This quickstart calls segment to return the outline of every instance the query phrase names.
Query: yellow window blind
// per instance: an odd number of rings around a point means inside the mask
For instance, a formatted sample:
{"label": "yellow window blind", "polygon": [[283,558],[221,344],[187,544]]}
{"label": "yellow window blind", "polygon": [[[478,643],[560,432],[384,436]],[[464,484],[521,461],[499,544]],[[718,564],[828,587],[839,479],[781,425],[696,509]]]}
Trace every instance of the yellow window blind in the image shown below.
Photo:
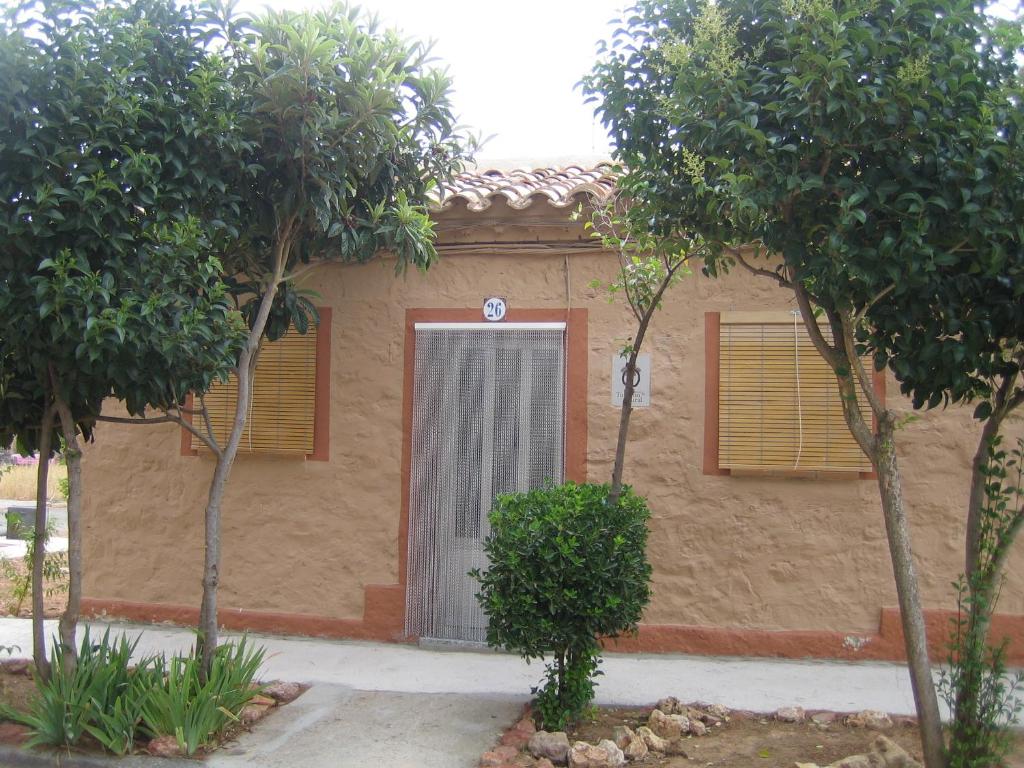
{"label": "yellow window blind", "polygon": [[[846,426],[835,375],[813,345],[799,315],[772,313],[722,313],[720,326],[719,411],[719,467],[731,469],[772,470],[871,471],[871,465]],[[858,403],[866,422],[871,424],[871,411],[858,384]],[[825,338],[832,341],[829,327],[822,325]]]}
{"label": "yellow window blind", "polygon": [[[313,453],[315,409],[316,350],[317,328],[312,325],[304,336],[292,329],[277,341],[263,341],[254,375],[252,403],[238,452],[306,455]],[[237,378],[232,374],[226,383],[215,383],[204,398],[215,436],[222,446],[226,444],[234,418],[237,399]],[[202,442],[193,436],[192,445],[194,449],[204,448]],[[193,416],[197,423],[202,417]]]}

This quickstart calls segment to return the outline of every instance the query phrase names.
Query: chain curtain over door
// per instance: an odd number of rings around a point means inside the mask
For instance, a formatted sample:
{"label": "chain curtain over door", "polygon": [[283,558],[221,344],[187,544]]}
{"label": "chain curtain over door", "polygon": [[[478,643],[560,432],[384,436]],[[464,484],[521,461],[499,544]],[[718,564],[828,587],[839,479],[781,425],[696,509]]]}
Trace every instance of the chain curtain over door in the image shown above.
{"label": "chain curtain over door", "polygon": [[563,323],[471,324],[418,323],[415,328],[415,360],[414,377],[406,632],[413,637],[480,643],[485,640],[486,619],[476,600],[477,582],[466,574],[473,568],[487,568],[482,543],[489,531],[488,516],[495,495],[526,490],[563,479],[565,370],[565,327]]}

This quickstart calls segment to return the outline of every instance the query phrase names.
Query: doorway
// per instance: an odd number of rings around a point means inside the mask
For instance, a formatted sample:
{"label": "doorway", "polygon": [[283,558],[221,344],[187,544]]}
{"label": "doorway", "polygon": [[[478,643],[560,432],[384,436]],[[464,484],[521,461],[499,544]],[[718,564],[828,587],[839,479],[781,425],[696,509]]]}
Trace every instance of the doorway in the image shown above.
{"label": "doorway", "polygon": [[406,634],[424,639],[479,643],[486,638],[486,619],[476,599],[477,582],[466,574],[473,568],[486,569],[483,541],[489,532],[488,515],[495,495],[529,490],[549,482],[562,482],[564,474],[566,331],[564,323],[416,323],[410,485]]}

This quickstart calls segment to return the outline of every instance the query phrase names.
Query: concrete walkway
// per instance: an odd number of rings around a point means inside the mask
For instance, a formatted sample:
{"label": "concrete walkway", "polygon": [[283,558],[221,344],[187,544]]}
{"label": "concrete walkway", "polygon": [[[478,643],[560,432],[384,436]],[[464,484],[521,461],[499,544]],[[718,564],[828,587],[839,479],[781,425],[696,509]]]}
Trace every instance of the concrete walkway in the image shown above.
{"label": "concrete walkway", "polygon": [[[490,652],[427,649],[413,646],[253,635],[267,652],[263,679],[280,679],[313,684],[313,688],[292,704],[273,714],[256,730],[206,762],[215,768],[297,766],[312,768],[372,766],[387,768],[470,768],[516,716],[543,672],[540,663],[528,665],[515,656]],[[897,664],[826,662],[620,654],[606,654],[597,691],[598,704],[645,705],[671,694],[683,700],[721,703],[733,708],[767,712],[786,705],[842,711],[875,709],[897,714],[913,714],[913,701],[906,668]],[[190,630],[166,627],[92,623],[93,637],[110,627],[112,632],[140,635],[138,654],[185,651],[194,640]],[[0,645],[19,645],[24,655],[32,646],[29,620],[0,618]]]}

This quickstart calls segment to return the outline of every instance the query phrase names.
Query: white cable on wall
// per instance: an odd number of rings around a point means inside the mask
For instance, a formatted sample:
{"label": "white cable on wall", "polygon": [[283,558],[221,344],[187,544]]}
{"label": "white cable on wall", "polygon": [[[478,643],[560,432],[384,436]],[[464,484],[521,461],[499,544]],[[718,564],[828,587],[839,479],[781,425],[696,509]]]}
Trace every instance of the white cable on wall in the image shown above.
{"label": "white cable on wall", "polygon": [[803,441],[802,410],[800,379],[798,319],[800,315],[799,311],[792,310],[794,335],[794,355],[795,363],[798,425],[799,434],[798,445],[794,469],[798,468],[802,452]]}

